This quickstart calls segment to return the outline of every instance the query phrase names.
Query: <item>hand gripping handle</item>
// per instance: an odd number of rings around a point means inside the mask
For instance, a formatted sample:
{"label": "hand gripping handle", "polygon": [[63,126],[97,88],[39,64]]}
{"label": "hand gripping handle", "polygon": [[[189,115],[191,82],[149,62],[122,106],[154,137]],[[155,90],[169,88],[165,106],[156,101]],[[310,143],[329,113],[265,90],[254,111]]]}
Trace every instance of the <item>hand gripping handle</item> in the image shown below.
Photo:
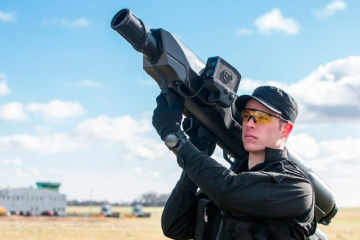
{"label": "hand gripping handle", "polygon": [[167,104],[170,108],[174,108],[173,107],[175,103],[178,98],[170,89],[166,88],[164,88],[163,90],[162,88],[161,94],[164,98]]}

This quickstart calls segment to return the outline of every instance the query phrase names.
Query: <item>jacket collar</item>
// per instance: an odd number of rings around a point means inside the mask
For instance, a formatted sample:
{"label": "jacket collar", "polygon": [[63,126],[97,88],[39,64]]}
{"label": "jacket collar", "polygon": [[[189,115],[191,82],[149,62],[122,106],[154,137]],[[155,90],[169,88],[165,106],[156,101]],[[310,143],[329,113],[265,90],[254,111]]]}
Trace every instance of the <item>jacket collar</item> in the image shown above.
{"label": "jacket collar", "polygon": [[[262,163],[258,164],[251,169],[251,171],[261,170],[272,163],[280,161],[286,159],[287,161],[288,157],[288,152],[286,148],[284,149],[275,149],[266,147],[265,150],[265,161]],[[247,155],[248,156],[244,157],[234,169],[237,173],[250,170],[248,168],[248,160],[249,156]]]}
{"label": "jacket collar", "polygon": [[265,150],[265,158],[264,162],[256,165],[252,168],[251,167],[251,171],[257,171],[263,169],[269,165],[273,163],[278,162],[285,159],[287,160],[288,158],[288,153],[286,148],[284,149],[275,149],[266,147]]}
{"label": "jacket collar", "polygon": [[270,163],[276,161],[287,159],[288,159],[288,153],[286,148],[284,149],[275,149],[266,147],[265,150],[265,159],[264,163]]}

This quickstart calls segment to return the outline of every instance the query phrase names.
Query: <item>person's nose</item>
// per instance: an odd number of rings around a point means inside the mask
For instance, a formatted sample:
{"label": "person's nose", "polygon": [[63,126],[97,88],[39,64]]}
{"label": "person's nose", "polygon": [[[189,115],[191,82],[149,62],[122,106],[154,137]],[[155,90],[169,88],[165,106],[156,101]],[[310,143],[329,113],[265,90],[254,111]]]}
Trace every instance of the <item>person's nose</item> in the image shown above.
{"label": "person's nose", "polygon": [[250,128],[255,128],[256,124],[256,120],[254,116],[250,116],[248,122],[247,120],[246,126]]}

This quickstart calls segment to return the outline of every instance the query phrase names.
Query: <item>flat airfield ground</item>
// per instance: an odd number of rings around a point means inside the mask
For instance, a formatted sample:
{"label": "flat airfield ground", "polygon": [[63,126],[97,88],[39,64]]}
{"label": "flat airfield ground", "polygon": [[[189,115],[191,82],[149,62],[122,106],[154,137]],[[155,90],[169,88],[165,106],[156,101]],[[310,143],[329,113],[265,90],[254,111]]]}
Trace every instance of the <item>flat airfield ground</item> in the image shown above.
{"label": "flat airfield ground", "polygon": [[[24,217],[20,216],[0,217],[0,240],[83,240],[103,240],[107,239],[122,240],[144,240],[142,239],[154,240],[169,239],[163,236],[160,224],[161,215],[163,208],[158,208],[154,207],[148,208],[144,208],[144,212],[151,212],[151,218],[114,218],[82,217],[78,215],[94,213],[95,214],[100,212],[100,207],[68,207],[68,213],[73,214],[75,213],[79,216],[58,217]],[[344,208],[339,210],[338,214],[329,226],[324,226],[320,225],[320,227],[327,235],[329,239],[360,239],[360,208]],[[114,207],[112,212],[120,212],[122,216],[131,213],[131,207]]]}

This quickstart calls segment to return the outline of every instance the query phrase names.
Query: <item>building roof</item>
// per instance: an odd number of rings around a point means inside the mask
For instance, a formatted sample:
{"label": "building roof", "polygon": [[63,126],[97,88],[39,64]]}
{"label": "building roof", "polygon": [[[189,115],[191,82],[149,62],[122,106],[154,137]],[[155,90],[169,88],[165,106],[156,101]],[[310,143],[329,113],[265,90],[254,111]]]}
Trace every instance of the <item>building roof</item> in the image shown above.
{"label": "building roof", "polygon": [[49,182],[36,182],[37,185],[39,189],[47,189],[58,192],[59,186],[60,188],[61,183]]}

